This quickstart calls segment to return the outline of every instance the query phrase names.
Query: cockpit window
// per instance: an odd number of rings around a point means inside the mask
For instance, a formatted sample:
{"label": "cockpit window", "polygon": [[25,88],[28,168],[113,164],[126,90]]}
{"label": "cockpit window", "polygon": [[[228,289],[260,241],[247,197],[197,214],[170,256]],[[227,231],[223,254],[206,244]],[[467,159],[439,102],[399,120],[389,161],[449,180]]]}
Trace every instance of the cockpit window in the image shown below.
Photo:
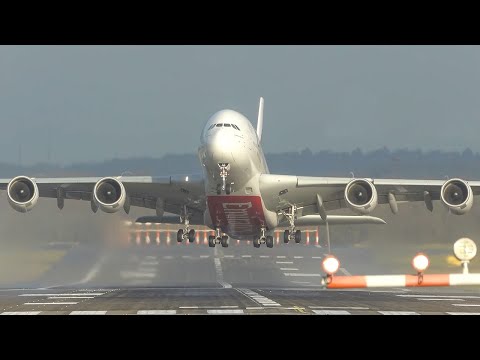
{"label": "cockpit window", "polygon": [[240,131],[240,130],[237,125],[233,124],[232,123],[232,127],[236,128],[235,129]]}
{"label": "cockpit window", "polygon": [[224,127],[231,127],[231,124],[224,124]]}
{"label": "cockpit window", "polygon": [[210,130],[215,127],[216,124],[213,124],[207,129]]}
{"label": "cockpit window", "polygon": [[222,127],[223,124],[219,123],[220,124],[216,124],[216,127]]}

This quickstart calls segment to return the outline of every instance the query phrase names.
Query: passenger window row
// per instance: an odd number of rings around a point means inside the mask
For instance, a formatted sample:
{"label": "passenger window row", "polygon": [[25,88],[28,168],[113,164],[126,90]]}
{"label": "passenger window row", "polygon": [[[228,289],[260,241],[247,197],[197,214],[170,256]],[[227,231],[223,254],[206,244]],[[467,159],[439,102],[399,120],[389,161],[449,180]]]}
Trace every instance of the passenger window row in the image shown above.
{"label": "passenger window row", "polygon": [[218,124],[213,124],[207,129],[209,130],[213,129],[215,127],[232,127],[237,130],[240,131],[239,127],[237,125],[233,124],[224,124],[220,123]]}

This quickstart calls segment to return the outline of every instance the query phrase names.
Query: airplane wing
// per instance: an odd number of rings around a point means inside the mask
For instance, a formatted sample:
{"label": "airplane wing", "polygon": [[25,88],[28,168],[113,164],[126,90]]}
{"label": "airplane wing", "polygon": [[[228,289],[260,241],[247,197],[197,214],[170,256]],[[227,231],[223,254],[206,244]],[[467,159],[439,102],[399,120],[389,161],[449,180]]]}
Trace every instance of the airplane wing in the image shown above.
{"label": "airplane wing", "polygon": [[[124,186],[126,201],[124,207],[128,211],[128,206],[134,206],[152,209],[158,209],[157,213],[169,212],[175,214],[181,214],[185,205],[193,218],[203,219],[203,213],[205,209],[205,194],[203,178],[199,175],[185,175],[156,177],[146,176],[123,176],[112,178],[88,177],[64,178],[29,178],[24,176],[13,179],[0,179],[0,190],[6,190],[11,182],[15,183],[17,178],[20,183],[16,185],[20,198],[22,191],[33,195],[36,189],[38,197],[57,198],[58,207],[62,208],[65,199],[83,200],[92,202],[94,189],[101,179],[115,179]],[[15,203],[10,202],[15,209],[22,212],[30,210]],[[18,204],[25,203],[27,207],[33,207],[36,200],[31,204],[17,197]],[[92,210],[96,211],[99,208],[92,204]],[[12,186],[11,192],[16,192]],[[34,185],[28,181],[33,181]]]}
{"label": "airplane wing", "polygon": [[398,212],[398,205],[405,202],[424,201],[428,210],[433,211],[432,201],[441,200],[455,214],[464,214],[471,208],[474,195],[480,195],[480,181],[467,181],[459,179],[441,180],[376,179],[361,179],[326,177],[312,177],[266,174],[260,176],[260,191],[266,207],[271,210],[281,211],[295,205],[298,209],[298,217],[316,214],[325,216],[326,211],[348,208],[359,214],[365,215],[371,213],[377,204],[388,204],[394,213]]}

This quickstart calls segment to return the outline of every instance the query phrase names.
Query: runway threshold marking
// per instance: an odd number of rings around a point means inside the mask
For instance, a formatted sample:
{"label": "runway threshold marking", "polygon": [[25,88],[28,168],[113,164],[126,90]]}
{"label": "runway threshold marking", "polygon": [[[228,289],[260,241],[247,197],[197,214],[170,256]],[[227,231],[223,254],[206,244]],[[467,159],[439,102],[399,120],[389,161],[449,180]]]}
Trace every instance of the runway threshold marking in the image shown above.
{"label": "runway threshold marking", "polygon": [[37,315],[41,313],[41,311],[26,311],[22,312],[2,312],[0,315]]}
{"label": "runway threshold marking", "polygon": [[221,265],[221,261],[218,255],[217,247],[215,247],[214,252],[215,257],[214,260],[216,275],[216,281],[224,288],[232,288],[232,285],[224,281],[223,274],[222,266]]}
{"label": "runway threshold marking", "polygon": [[107,311],[73,311],[68,315],[106,315]]}
{"label": "runway threshold marking", "polygon": [[351,313],[345,310],[311,310],[317,315],[351,315]]}
{"label": "runway threshold marking", "polygon": [[280,304],[268,298],[253,291],[249,289],[234,289],[246,296],[250,299],[261,305],[265,307],[274,307],[281,306]]}
{"label": "runway threshold marking", "polygon": [[178,312],[175,310],[139,310],[138,312],[137,310],[137,315],[174,315]]}

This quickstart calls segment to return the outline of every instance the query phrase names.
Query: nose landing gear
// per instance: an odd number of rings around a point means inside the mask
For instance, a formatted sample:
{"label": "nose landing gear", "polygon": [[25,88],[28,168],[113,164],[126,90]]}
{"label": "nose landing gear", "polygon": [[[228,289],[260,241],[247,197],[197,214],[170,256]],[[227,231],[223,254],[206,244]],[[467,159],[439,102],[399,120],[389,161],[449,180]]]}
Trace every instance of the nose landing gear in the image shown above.
{"label": "nose landing gear", "polygon": [[225,248],[229,246],[229,237],[223,233],[223,236],[221,230],[222,229],[218,228],[215,230],[216,234],[215,236],[209,236],[208,241],[209,247],[214,247],[217,245],[215,244],[220,244]]}

